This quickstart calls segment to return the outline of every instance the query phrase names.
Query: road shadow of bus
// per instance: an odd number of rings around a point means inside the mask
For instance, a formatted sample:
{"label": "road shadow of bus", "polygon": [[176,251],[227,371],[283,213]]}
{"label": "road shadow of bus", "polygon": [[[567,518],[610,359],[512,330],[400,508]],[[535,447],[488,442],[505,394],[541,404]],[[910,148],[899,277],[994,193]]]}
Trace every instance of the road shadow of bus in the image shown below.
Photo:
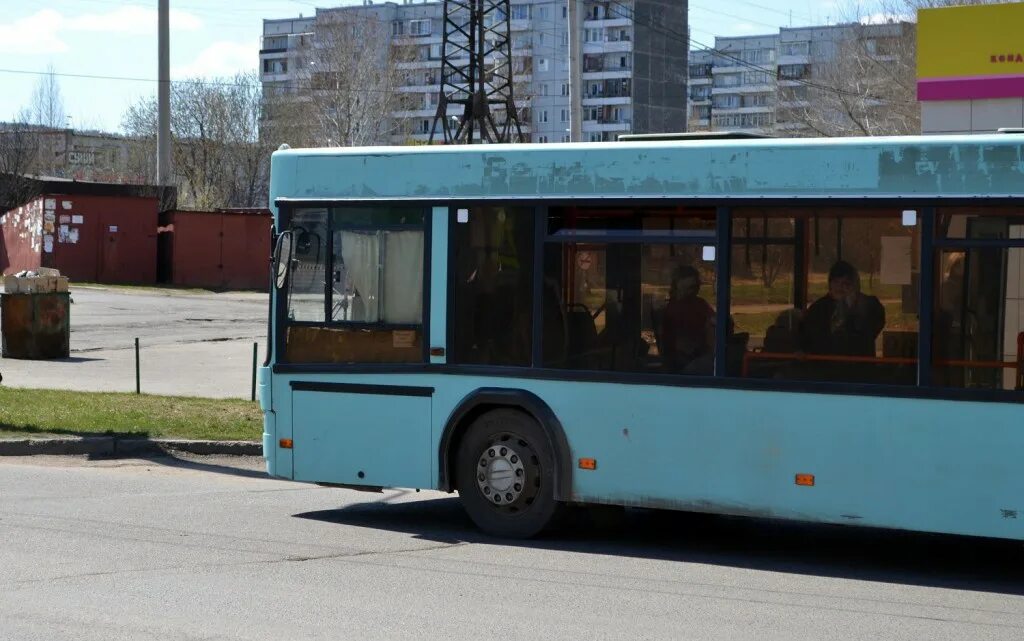
{"label": "road shadow of bus", "polygon": [[478,531],[463,511],[456,497],[394,503],[387,500],[357,504],[334,510],[324,510],[295,514],[296,518],[411,534],[417,539],[447,543],[475,543],[713,565],[794,574],[1019,595],[1024,595],[1024,544],[1019,542],[877,529],[643,509],[572,508],[559,526],[542,537],[526,541],[493,538]]}

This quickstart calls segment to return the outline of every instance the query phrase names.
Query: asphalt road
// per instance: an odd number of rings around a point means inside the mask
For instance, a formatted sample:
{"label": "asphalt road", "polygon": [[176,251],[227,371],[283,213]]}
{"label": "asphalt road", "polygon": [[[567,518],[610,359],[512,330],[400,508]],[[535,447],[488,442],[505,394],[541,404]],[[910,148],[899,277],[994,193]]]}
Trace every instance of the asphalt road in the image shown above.
{"label": "asphalt road", "polygon": [[220,294],[159,290],[80,287],[72,287],[70,358],[47,361],[0,360],[0,371],[7,386],[67,389],[86,391],[135,391],[134,338],[140,339],[140,374],[142,391],[149,393],[219,397],[248,397],[250,393],[253,342],[259,343],[260,360],[264,357],[267,331],[267,294],[240,292]]}
{"label": "asphalt road", "polygon": [[73,287],[71,347],[73,354],[83,354],[89,351],[132,348],[134,337],[139,337],[143,345],[149,346],[264,338],[267,333],[267,294],[250,292],[208,293],[167,290]]}
{"label": "asphalt road", "polygon": [[224,639],[751,639],[1024,639],[1024,546],[1015,543],[637,511],[595,520],[578,515],[558,533],[529,543],[485,539],[475,532],[452,497],[434,493],[367,494],[267,480],[253,463],[220,459],[185,462],[173,460],[96,462],[40,458],[0,460],[0,637],[7,640]]}

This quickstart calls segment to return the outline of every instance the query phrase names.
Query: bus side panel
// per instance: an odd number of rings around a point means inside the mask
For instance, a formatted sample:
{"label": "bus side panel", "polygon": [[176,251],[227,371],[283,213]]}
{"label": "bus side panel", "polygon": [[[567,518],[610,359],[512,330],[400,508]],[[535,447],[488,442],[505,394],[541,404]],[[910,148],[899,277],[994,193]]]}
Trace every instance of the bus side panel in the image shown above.
{"label": "bus side panel", "polygon": [[[581,500],[690,509],[1024,539],[1024,431],[1020,424],[1021,408],[1012,405],[810,394],[770,393],[729,390],[643,388],[599,393],[579,385],[546,395],[564,425],[575,457],[597,458],[597,471],[576,470],[574,495]],[[796,485],[797,474],[814,476],[814,486]]]}
{"label": "bus side panel", "polygon": [[[572,469],[575,501],[656,507],[1024,539],[1024,430],[1020,405],[874,397],[502,379],[436,377],[434,447],[446,419],[464,397],[478,387],[509,387],[533,391],[550,406],[564,427],[574,461],[583,456],[597,459],[597,470]],[[797,474],[814,476],[814,486],[796,485]]]}
{"label": "bus side panel", "polygon": [[294,476],[296,480],[370,486],[424,488],[431,486],[430,429],[431,399],[427,396],[405,396],[313,391],[292,391]]}

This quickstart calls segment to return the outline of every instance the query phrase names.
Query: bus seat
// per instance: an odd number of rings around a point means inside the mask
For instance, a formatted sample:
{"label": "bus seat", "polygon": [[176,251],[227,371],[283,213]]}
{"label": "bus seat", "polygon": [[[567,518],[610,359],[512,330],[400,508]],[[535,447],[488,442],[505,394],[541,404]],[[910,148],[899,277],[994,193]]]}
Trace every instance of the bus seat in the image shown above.
{"label": "bus seat", "polygon": [[568,346],[567,366],[574,369],[591,367],[590,356],[597,343],[598,336],[594,320],[587,308],[581,304],[569,304],[566,310],[566,316],[568,331]]}

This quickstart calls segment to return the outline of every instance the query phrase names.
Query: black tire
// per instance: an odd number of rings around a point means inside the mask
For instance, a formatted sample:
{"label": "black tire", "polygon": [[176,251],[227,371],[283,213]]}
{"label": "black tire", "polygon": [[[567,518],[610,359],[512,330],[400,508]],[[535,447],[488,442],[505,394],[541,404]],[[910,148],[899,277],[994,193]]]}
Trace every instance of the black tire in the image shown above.
{"label": "black tire", "polygon": [[512,409],[496,409],[479,416],[469,427],[461,441],[456,460],[456,484],[464,509],[480,529],[489,534],[511,538],[529,538],[541,532],[552,522],[560,506],[554,499],[554,471],[556,463],[547,435],[537,422],[525,413]]}

